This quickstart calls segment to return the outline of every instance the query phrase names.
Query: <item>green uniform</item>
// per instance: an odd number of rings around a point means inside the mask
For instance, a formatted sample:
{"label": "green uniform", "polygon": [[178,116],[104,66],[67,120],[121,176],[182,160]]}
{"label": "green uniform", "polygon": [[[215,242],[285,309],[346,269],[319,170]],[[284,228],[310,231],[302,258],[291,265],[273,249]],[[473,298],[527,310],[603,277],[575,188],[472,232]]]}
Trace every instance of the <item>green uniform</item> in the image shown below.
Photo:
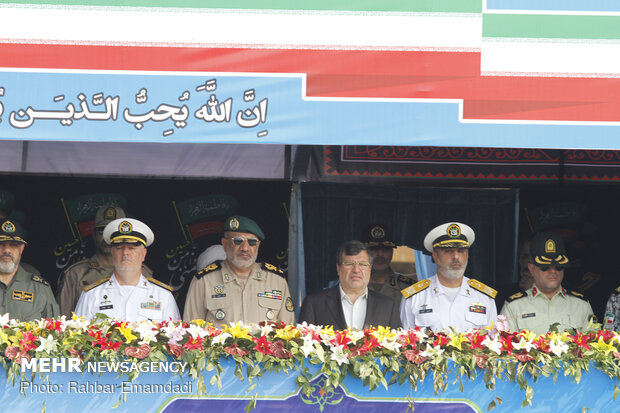
{"label": "green uniform", "polygon": [[[58,299],[60,306],[60,314],[70,317],[75,308],[84,288],[112,274],[114,270],[113,265],[105,266],[99,263],[95,255],[91,258],[79,261],[66,269],[61,277],[61,288]],[[152,276],[152,271],[143,264],[142,269],[142,273],[146,276]]]}
{"label": "green uniform", "polygon": [[8,286],[0,281],[0,314],[9,313],[9,316],[20,321],[28,321],[55,317],[59,315],[59,308],[48,282],[38,275],[33,274],[28,272],[20,265],[13,278]]}
{"label": "green uniform", "polygon": [[401,274],[390,271],[389,278],[382,284],[373,283],[372,278],[368,285],[368,289],[389,297],[399,303],[403,297],[401,291],[418,281],[416,279],[407,277]]}
{"label": "green uniform", "polygon": [[507,299],[500,313],[506,317],[510,330],[519,331],[524,329],[533,331],[539,335],[547,333],[552,324],[559,323],[558,328],[560,332],[570,328],[585,330],[593,316],[593,311],[590,304],[581,294],[574,292],[568,292],[562,288],[550,299],[534,286],[526,291],[515,294]]}
{"label": "green uniform", "polygon": [[240,278],[231,270],[226,260],[212,264],[198,273],[191,281],[186,299],[183,320],[188,322],[195,319],[203,319],[212,323],[217,326],[234,322],[243,321],[249,323],[257,323],[263,321],[280,321],[290,324],[294,323],[294,309],[286,280],[280,274],[278,269],[274,266],[266,263],[262,264],[254,263],[251,273],[247,279]]}

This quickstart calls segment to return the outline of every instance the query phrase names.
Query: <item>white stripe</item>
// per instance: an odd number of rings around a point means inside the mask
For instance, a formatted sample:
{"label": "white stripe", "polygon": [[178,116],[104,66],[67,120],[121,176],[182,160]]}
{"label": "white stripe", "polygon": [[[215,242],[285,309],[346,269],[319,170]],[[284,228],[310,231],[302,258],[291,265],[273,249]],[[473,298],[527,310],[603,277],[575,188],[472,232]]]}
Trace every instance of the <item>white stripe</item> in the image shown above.
{"label": "white stripe", "polygon": [[606,77],[614,77],[620,73],[620,43],[602,43],[572,42],[568,43],[554,42],[528,42],[492,41],[485,38],[482,43],[481,64],[481,71],[486,74],[509,73],[515,74],[520,73],[560,73],[565,76],[570,74],[579,75],[595,74]]}
{"label": "white stripe", "polygon": [[482,15],[461,15],[457,16],[410,14],[381,14],[377,15],[329,14],[238,13],[210,11],[151,11],[143,9],[138,10],[57,8],[26,8],[6,7],[1,9],[0,39],[18,39],[23,42],[42,39],[53,42],[170,43],[264,45],[274,44],[287,46],[364,47],[480,48],[482,25]]}

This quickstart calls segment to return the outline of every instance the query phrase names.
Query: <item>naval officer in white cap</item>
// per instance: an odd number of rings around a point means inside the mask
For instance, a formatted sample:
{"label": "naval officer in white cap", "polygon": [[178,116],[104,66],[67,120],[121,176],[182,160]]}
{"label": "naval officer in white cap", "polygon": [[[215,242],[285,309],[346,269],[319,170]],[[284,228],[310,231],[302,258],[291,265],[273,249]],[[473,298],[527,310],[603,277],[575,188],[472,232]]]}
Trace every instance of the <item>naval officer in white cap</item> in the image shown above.
{"label": "naval officer in white cap", "polygon": [[153,243],[154,235],[150,228],[139,220],[128,218],[119,218],[107,224],[103,233],[103,238],[111,247],[114,270],[112,274],[86,287],[79,300],[75,311],[77,315],[92,319],[96,313],[101,313],[118,320],[132,321],[153,320],[151,321],[180,320],[180,314],[172,293],[172,287],[142,274],[142,267],[147,251],[147,247]]}
{"label": "naval officer in white cap", "polygon": [[429,232],[424,239],[424,246],[432,255],[437,267],[437,274],[427,279],[422,280],[402,290],[403,298],[400,314],[403,328],[407,329],[412,327],[429,328],[434,331],[446,330],[452,327],[459,331],[463,331],[474,328],[484,328],[497,321],[497,311],[494,299],[496,291],[476,280],[465,277],[464,273],[468,262],[469,248],[475,241],[475,233],[469,226],[456,222],[441,224]]}

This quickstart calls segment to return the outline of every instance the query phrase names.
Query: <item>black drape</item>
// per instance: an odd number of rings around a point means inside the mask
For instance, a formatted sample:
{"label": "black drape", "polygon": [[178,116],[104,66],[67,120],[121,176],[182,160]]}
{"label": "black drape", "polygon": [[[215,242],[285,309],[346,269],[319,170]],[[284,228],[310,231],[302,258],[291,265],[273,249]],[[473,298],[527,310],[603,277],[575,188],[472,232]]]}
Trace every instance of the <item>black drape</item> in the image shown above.
{"label": "black drape", "polygon": [[472,227],[476,234],[475,243],[470,251],[470,257],[466,275],[493,286],[504,285],[516,278],[515,241],[518,223],[516,213],[518,198],[518,189],[412,188],[383,185],[327,183],[302,183],[301,188],[304,235],[304,248],[307,294],[326,287],[329,281],[337,278],[335,267],[336,251],[341,242],[360,238],[361,231],[370,223],[382,223],[391,229],[395,242],[399,245],[405,245],[423,251],[423,240],[428,231],[440,224],[451,221],[462,222]]}

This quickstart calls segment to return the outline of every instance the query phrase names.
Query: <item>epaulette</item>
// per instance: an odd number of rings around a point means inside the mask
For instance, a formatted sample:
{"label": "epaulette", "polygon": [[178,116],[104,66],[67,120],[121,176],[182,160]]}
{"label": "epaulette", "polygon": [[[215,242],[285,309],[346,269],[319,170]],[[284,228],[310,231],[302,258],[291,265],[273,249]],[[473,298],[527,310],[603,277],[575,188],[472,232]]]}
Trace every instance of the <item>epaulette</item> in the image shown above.
{"label": "epaulette", "polygon": [[83,288],[83,291],[86,292],[108,281],[111,279],[111,276],[109,276],[101,279]]}
{"label": "epaulette", "polygon": [[218,261],[213,263],[201,270],[197,273],[196,278],[199,279],[203,277],[205,275],[211,272],[221,269],[221,263]]}
{"label": "epaulette", "polygon": [[261,264],[261,269],[262,269],[273,272],[281,276],[284,276],[284,271],[283,271],[277,267],[271,264],[265,262]]}
{"label": "epaulette", "polygon": [[474,279],[470,279],[468,282],[468,285],[473,288],[494,299],[497,295],[497,291],[490,287],[479,281]]}
{"label": "epaulette", "polygon": [[48,281],[45,280],[45,279],[38,275],[32,275],[31,277],[32,281],[38,282],[43,284],[47,286],[49,286],[50,285]]}
{"label": "epaulette", "polygon": [[408,298],[424,290],[429,287],[431,283],[429,279],[424,279],[402,290],[401,289],[401,294],[402,294],[404,298]]}
{"label": "epaulette", "polygon": [[174,288],[173,287],[158,280],[154,278],[150,277],[145,277],[148,281],[159,286],[172,292],[173,292]]}
{"label": "epaulette", "polygon": [[523,292],[519,292],[512,295],[506,299],[507,302],[511,302],[515,300],[526,296],[527,295]]}
{"label": "epaulette", "polygon": [[586,301],[588,301],[583,294],[580,293],[576,291],[569,291],[569,294],[576,297]]}
{"label": "epaulette", "polygon": [[399,281],[408,285],[411,285],[415,283],[415,280],[411,278],[405,276],[401,274],[400,276],[399,274],[398,281]]}

